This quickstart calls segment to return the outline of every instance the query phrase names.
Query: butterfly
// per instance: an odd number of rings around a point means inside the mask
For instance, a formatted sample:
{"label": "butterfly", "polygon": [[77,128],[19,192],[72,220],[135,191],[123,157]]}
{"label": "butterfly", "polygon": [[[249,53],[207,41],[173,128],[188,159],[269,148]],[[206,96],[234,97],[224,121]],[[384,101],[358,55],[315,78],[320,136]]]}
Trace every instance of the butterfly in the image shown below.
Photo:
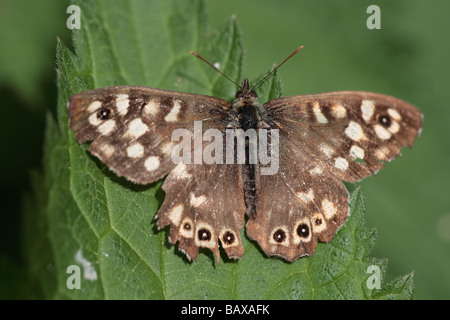
{"label": "butterfly", "polygon": [[[247,215],[246,235],[255,240],[268,256],[279,256],[292,262],[300,257],[314,254],[318,241],[329,242],[344,223],[349,213],[349,194],[343,182],[356,182],[376,173],[388,162],[398,156],[402,147],[412,147],[421,130],[423,117],[416,107],[397,98],[377,93],[352,91],[282,97],[260,104],[254,87],[245,79],[237,92],[233,102],[210,96],[134,86],[115,86],[86,91],[72,96],[68,104],[70,126],[78,143],[92,142],[88,150],[118,175],[139,184],[147,184],[166,177],[162,187],[167,195],[156,216],[159,229],[170,225],[169,240],[190,259],[196,259],[200,248],[209,248],[220,262],[220,245],[230,258],[240,258],[245,254],[240,233]],[[197,139],[184,144],[184,156],[191,156],[208,148],[204,134],[213,130],[219,134],[214,141],[225,148],[228,130],[239,130],[259,133],[268,130],[266,151],[277,161],[276,170],[270,174],[262,174],[268,165],[259,160],[250,163],[251,144],[248,138],[244,140],[245,161],[239,163],[234,155],[231,162],[195,163],[184,161],[172,161],[179,145],[173,138],[174,131],[182,130],[196,136],[195,131],[201,131]],[[280,64],[277,68],[298,51],[301,47]],[[195,127],[201,122],[201,130]]]}

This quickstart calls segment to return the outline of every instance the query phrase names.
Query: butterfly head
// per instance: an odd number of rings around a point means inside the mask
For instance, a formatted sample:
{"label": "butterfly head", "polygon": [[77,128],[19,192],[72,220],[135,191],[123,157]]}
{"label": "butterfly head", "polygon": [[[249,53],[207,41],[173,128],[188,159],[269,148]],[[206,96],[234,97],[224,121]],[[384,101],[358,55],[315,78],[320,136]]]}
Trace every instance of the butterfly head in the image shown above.
{"label": "butterfly head", "polygon": [[258,100],[258,96],[255,90],[250,89],[250,84],[248,79],[244,79],[239,91],[236,94],[235,99],[233,103],[233,109],[234,113],[237,117],[235,122],[239,123],[239,127],[245,130],[252,128],[256,129],[260,123],[261,117],[262,107]]}
{"label": "butterfly head", "polygon": [[255,106],[259,105],[258,96],[255,90],[251,89],[250,88],[250,84],[248,79],[244,79],[239,91],[236,92],[234,103],[233,103],[235,111],[241,107],[245,105],[250,105]]}

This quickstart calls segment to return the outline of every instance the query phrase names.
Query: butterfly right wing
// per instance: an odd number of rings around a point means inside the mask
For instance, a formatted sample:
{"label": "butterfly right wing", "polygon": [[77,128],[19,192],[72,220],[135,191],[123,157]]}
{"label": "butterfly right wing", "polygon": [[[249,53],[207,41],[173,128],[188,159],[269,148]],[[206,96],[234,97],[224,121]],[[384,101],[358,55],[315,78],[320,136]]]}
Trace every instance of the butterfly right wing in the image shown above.
{"label": "butterfly right wing", "polygon": [[298,151],[291,142],[283,140],[280,136],[279,157],[279,166],[277,172],[272,175],[260,175],[259,180],[259,189],[255,215],[249,218],[246,227],[247,235],[258,242],[263,251],[269,256],[276,255],[292,262],[305,255],[312,256],[315,252],[317,241],[329,242],[345,221],[349,211],[348,203],[349,197],[347,189],[339,179],[325,172],[315,172],[316,162],[310,160],[307,155]]}
{"label": "butterfly right wing", "polygon": [[281,137],[292,142],[293,147],[308,155],[308,158],[317,163],[317,170],[329,172],[340,179],[349,182],[356,182],[379,171],[383,166],[385,162],[390,161],[400,155],[401,147],[412,147],[421,130],[422,124],[422,114],[415,106],[394,97],[376,93],[357,91],[344,91],[300,96],[285,97],[269,101],[264,105],[270,118],[272,128],[279,128]]}
{"label": "butterfly right wing", "polygon": [[331,240],[348,215],[348,193],[341,180],[355,182],[375,173],[383,167],[383,161],[389,161],[399,155],[402,147],[411,147],[421,130],[422,118],[419,109],[396,98],[376,93],[347,91],[321,94],[280,98],[267,102],[264,106],[266,110],[265,119],[271,128],[279,130],[279,171],[273,175],[261,176],[256,215],[250,218],[247,224],[247,234],[258,242],[266,254],[281,256],[291,262],[301,256],[313,254],[318,240],[326,242]]}

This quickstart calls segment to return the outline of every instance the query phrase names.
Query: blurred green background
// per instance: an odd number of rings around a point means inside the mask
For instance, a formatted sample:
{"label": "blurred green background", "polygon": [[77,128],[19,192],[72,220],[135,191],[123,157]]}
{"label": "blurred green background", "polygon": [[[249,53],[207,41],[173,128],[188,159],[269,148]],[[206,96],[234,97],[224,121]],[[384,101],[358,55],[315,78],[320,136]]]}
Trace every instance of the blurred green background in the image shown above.
{"label": "blurred green background", "polygon": [[[424,130],[413,149],[403,151],[403,156],[390,163],[375,177],[368,178],[361,184],[367,200],[367,226],[378,229],[378,240],[372,256],[389,259],[388,280],[415,270],[415,299],[450,299],[450,92],[449,83],[450,65],[449,20],[450,2],[443,0],[421,1],[397,0],[373,1],[355,0],[337,1],[331,0],[311,1],[289,0],[279,1],[263,0],[229,1],[209,0],[207,4],[210,32],[235,13],[243,33],[245,55],[245,75],[252,79],[273,64],[281,61],[302,43],[304,49],[279,70],[284,86],[283,95],[292,95],[342,90],[361,90],[379,92],[395,96],[417,105],[425,115]],[[17,288],[12,281],[21,275],[23,260],[21,253],[21,208],[24,195],[30,192],[30,171],[41,169],[42,147],[46,111],[54,112],[56,106],[55,61],[56,37],[60,37],[66,45],[70,45],[70,33],[66,26],[68,0],[0,0],[0,104],[2,112],[0,119],[0,135],[2,139],[1,173],[0,262],[0,298],[16,297],[24,288]],[[381,30],[370,30],[366,27],[367,7],[376,3],[381,9]]]}

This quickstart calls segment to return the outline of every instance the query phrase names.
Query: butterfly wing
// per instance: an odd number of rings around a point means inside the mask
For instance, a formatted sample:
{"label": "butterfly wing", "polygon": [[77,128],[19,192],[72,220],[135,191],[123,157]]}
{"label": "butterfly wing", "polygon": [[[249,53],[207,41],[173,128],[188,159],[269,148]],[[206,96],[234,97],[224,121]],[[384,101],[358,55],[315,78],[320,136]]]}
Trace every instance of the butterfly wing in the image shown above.
{"label": "butterfly wing", "polygon": [[166,192],[166,198],[158,213],[158,226],[171,225],[171,231],[169,240],[173,243],[179,241],[178,248],[184,252],[191,259],[197,259],[199,247],[205,247],[213,251],[219,262],[219,251],[218,238],[220,240],[222,247],[230,258],[240,258],[244,252],[239,231],[243,226],[245,209],[242,188],[240,166],[222,164],[197,164],[185,166],[182,162],[170,173],[163,184],[163,188]]}
{"label": "butterfly wing", "polygon": [[341,180],[355,182],[381,169],[384,161],[389,161],[400,154],[400,149],[405,146],[411,147],[419,134],[422,123],[422,115],[414,106],[395,98],[379,94],[363,92],[338,92],[324,94],[289,97],[272,100],[264,105],[266,111],[265,120],[271,128],[279,129],[279,169],[277,173],[260,177],[260,190],[257,203],[257,214],[247,222],[247,234],[258,242],[266,254],[283,256],[286,260],[292,261],[303,255],[313,255],[318,240],[329,242],[348,216],[348,193]]}
{"label": "butterfly wing", "polygon": [[355,182],[375,173],[383,167],[383,162],[390,161],[399,155],[402,147],[411,147],[419,134],[422,126],[422,115],[416,107],[399,99],[385,95],[375,93],[346,91],[321,94],[289,97],[272,100],[265,104],[268,119],[272,128],[279,128],[282,139],[290,140],[293,145],[317,163],[317,170],[331,173],[342,180],[350,182]]}
{"label": "butterfly wing", "polygon": [[210,127],[220,126],[223,119],[219,114],[210,114],[211,109],[228,110],[231,104],[223,100],[208,96],[196,95],[143,87],[122,86],[104,88],[83,92],[73,96],[69,102],[70,127],[75,131],[75,137],[80,144],[88,141],[92,141],[89,151],[100,159],[119,176],[123,176],[134,182],[143,184],[152,182],[163,177],[177,165],[171,159],[171,151],[174,145],[171,140],[172,132],[176,129],[185,129],[193,133],[194,121],[202,121],[204,131]]}
{"label": "butterfly wing", "polygon": [[[222,245],[230,257],[240,257],[243,251],[238,230],[243,226],[245,209],[244,204],[240,170],[239,166],[213,165],[178,164],[172,161],[171,152],[176,144],[172,140],[172,133],[177,129],[187,130],[194,137],[194,121],[202,121],[200,136],[210,128],[225,128],[227,119],[224,115],[229,113],[231,106],[229,102],[213,97],[175,92],[144,87],[120,86],[99,89],[83,92],[73,96],[69,102],[70,127],[75,131],[75,138],[80,144],[92,140],[89,151],[96,156],[118,175],[137,183],[149,183],[161,178],[171,172],[163,185],[167,197],[158,215],[160,228],[171,225],[170,239],[174,243],[179,240],[179,247],[191,258],[196,258],[199,247],[207,247],[219,256],[218,242],[217,238],[221,237]],[[180,229],[181,225],[186,226],[186,220],[191,222],[191,231]],[[194,154],[194,143],[190,143],[187,153]],[[211,191],[210,181],[216,182]]]}

